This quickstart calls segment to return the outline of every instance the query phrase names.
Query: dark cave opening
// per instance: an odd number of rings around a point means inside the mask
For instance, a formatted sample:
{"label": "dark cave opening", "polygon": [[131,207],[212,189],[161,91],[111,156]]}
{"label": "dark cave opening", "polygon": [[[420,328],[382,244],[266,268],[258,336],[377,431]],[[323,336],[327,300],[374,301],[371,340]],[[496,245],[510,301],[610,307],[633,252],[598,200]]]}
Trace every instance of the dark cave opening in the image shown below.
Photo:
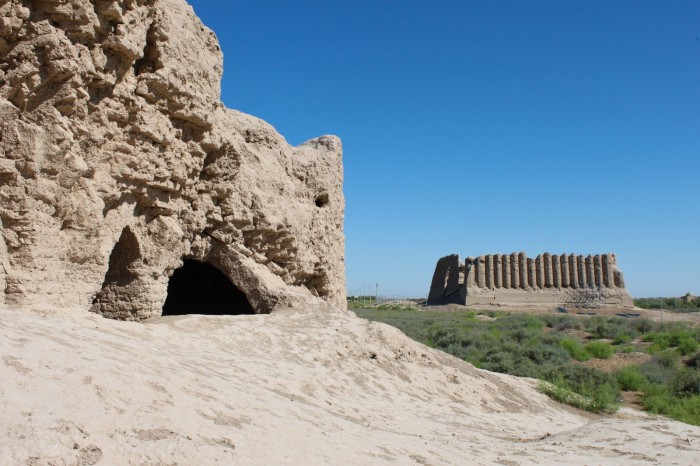
{"label": "dark cave opening", "polygon": [[169,281],[166,300],[163,309],[162,316],[193,314],[220,315],[238,315],[255,313],[245,294],[234,285],[225,274],[212,265],[195,260],[185,259],[183,266],[175,271]]}
{"label": "dark cave opening", "polygon": [[140,252],[138,240],[129,227],[125,227],[122,232],[109,257],[109,265],[102,288],[112,284],[123,286],[134,280],[137,277],[131,268],[134,263],[140,256]]}

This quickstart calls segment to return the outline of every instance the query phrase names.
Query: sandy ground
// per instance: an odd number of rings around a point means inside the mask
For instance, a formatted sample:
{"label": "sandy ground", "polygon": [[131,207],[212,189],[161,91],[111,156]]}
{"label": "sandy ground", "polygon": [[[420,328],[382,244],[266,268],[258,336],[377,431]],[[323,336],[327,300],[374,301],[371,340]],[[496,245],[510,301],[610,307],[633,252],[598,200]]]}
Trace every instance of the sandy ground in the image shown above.
{"label": "sandy ground", "polygon": [[696,464],[700,455],[700,428],[626,409],[611,417],[592,416],[558,404],[536,391],[534,381],[477,370],[468,364],[414,342],[389,326],[356,318],[352,313],[329,311],[318,313],[292,311],[263,316],[195,316],[160,318],[144,324],[106,320],[91,314],[0,310],[0,465],[124,464],[480,464]]}

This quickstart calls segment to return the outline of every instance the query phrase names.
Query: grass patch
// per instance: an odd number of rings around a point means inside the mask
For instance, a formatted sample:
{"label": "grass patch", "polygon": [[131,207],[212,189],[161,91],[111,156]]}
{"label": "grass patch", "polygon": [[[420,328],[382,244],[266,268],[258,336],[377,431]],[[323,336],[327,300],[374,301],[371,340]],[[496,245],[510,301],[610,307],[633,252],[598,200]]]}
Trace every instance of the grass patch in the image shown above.
{"label": "grass patch", "polygon": [[573,390],[569,388],[565,380],[562,379],[555,382],[540,381],[538,385],[539,390],[557,401],[585,410],[597,413],[615,413],[619,407],[618,397],[615,389],[606,386],[600,387],[592,387],[582,393]]}
{"label": "grass patch", "polygon": [[614,353],[613,347],[609,343],[600,341],[593,341],[586,344],[585,347],[586,352],[593,357],[601,359],[609,359]]}
{"label": "grass patch", "polygon": [[572,358],[578,361],[586,361],[590,359],[591,355],[578,340],[570,337],[564,337],[559,340],[560,346],[567,350],[567,351]]}
{"label": "grass patch", "polygon": [[615,375],[618,383],[621,389],[627,391],[640,391],[647,386],[647,379],[641,372],[638,366],[634,365],[632,366],[628,366],[617,371]]}
{"label": "grass patch", "polygon": [[676,420],[690,424],[700,425],[700,395],[685,396],[681,397],[675,396],[669,391],[661,386],[656,386],[651,388],[643,399],[642,403],[645,409],[651,413],[662,414],[670,417]]}

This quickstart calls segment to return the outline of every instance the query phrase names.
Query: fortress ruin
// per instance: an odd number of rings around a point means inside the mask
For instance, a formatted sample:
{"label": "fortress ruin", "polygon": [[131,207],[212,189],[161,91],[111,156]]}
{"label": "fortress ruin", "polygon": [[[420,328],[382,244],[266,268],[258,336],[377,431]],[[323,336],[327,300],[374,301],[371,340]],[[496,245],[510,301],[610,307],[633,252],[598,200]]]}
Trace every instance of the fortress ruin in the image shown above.
{"label": "fortress ruin", "polygon": [[224,56],[213,32],[204,26],[184,0],[75,1],[9,1],[0,2],[3,22],[0,32],[0,306],[26,308],[46,306],[91,310],[106,317],[129,320],[184,313],[226,314],[267,313],[286,307],[345,308],[342,142],[335,136],[320,136],[294,148],[265,121],[224,107],[219,98]]}
{"label": "fortress ruin", "polygon": [[578,308],[595,307],[633,307],[633,301],[626,289],[622,272],[618,269],[616,256],[612,253],[586,256],[571,254],[554,255],[545,253],[529,259],[525,253],[483,255],[475,258],[469,257],[462,264],[458,255],[445,256],[438,260],[432,280],[428,301],[431,305],[454,304],[470,305],[559,306]]}

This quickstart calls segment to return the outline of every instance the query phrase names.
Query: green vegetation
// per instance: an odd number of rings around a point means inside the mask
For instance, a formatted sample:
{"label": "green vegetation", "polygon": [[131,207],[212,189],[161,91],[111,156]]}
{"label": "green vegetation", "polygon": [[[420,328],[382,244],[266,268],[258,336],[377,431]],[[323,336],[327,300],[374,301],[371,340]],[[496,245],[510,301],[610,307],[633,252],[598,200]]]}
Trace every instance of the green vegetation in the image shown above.
{"label": "green vegetation", "polygon": [[[649,412],[663,414],[684,422],[700,425],[700,330],[681,323],[661,323],[638,319],[545,315],[541,316],[490,312],[480,316],[475,311],[457,312],[424,311],[409,307],[390,307],[356,310],[359,316],[393,325],[414,339],[468,361],[477,367],[498,372],[541,379],[540,390],[557,400],[594,412],[611,412],[617,409],[621,399],[621,391],[637,391],[642,393],[642,404]],[[630,365],[611,374],[585,364],[592,359],[610,359],[617,353],[636,352],[650,353],[654,358],[643,364]]]}
{"label": "green vegetation", "polygon": [[700,312],[700,298],[697,298],[691,301],[686,302],[678,298],[666,298],[659,297],[655,298],[642,298],[634,299],[635,306],[646,309],[662,309],[674,312]]}
{"label": "green vegetation", "polygon": [[366,295],[367,296],[347,296],[347,304],[349,309],[361,309],[370,307],[375,305],[375,297]]}
{"label": "green vegetation", "polygon": [[641,391],[646,385],[648,383],[646,377],[641,372],[639,366],[634,365],[632,366],[628,366],[619,370],[616,374],[617,381],[621,389],[627,391]]}
{"label": "green vegetation", "polygon": [[[393,310],[400,311],[404,310],[409,311],[415,311],[417,304],[420,300],[401,300],[391,301],[378,305],[375,296],[370,296],[366,295],[364,296],[347,296],[347,302],[348,308],[352,310],[363,309],[388,310]],[[380,297],[380,302],[382,302]]]}
{"label": "green vegetation", "polygon": [[585,344],[585,350],[593,357],[601,359],[609,359],[614,353],[613,347],[608,343],[600,341],[593,341]]}
{"label": "green vegetation", "polygon": [[383,304],[376,306],[375,309],[380,310],[406,311],[416,311],[416,307],[405,304]]}
{"label": "green vegetation", "polygon": [[584,410],[601,413],[614,413],[617,409],[619,405],[618,401],[619,393],[617,386],[607,384],[599,386],[580,388],[576,390],[572,389],[569,384],[565,379],[561,378],[553,383],[540,381],[539,388],[545,394],[560,402],[568,404]]}
{"label": "green vegetation", "polygon": [[652,343],[649,349],[649,353],[655,353],[674,346],[683,355],[688,355],[694,352],[698,347],[697,331],[695,332],[686,325],[676,323],[670,325],[662,332],[655,332],[649,333],[643,336],[643,341]]}
{"label": "green vegetation", "polygon": [[700,425],[700,370],[693,366],[695,358],[700,359],[700,352],[683,364],[678,350],[671,349],[657,353],[652,360],[640,366],[629,366],[616,372],[617,381],[623,390],[643,392],[642,404],[647,411],[654,413],[663,414],[683,422]]}
{"label": "green vegetation", "polygon": [[574,359],[578,361],[586,361],[590,359],[591,355],[579,340],[574,338],[568,337],[564,337],[560,339],[559,344],[568,351],[569,355]]}

